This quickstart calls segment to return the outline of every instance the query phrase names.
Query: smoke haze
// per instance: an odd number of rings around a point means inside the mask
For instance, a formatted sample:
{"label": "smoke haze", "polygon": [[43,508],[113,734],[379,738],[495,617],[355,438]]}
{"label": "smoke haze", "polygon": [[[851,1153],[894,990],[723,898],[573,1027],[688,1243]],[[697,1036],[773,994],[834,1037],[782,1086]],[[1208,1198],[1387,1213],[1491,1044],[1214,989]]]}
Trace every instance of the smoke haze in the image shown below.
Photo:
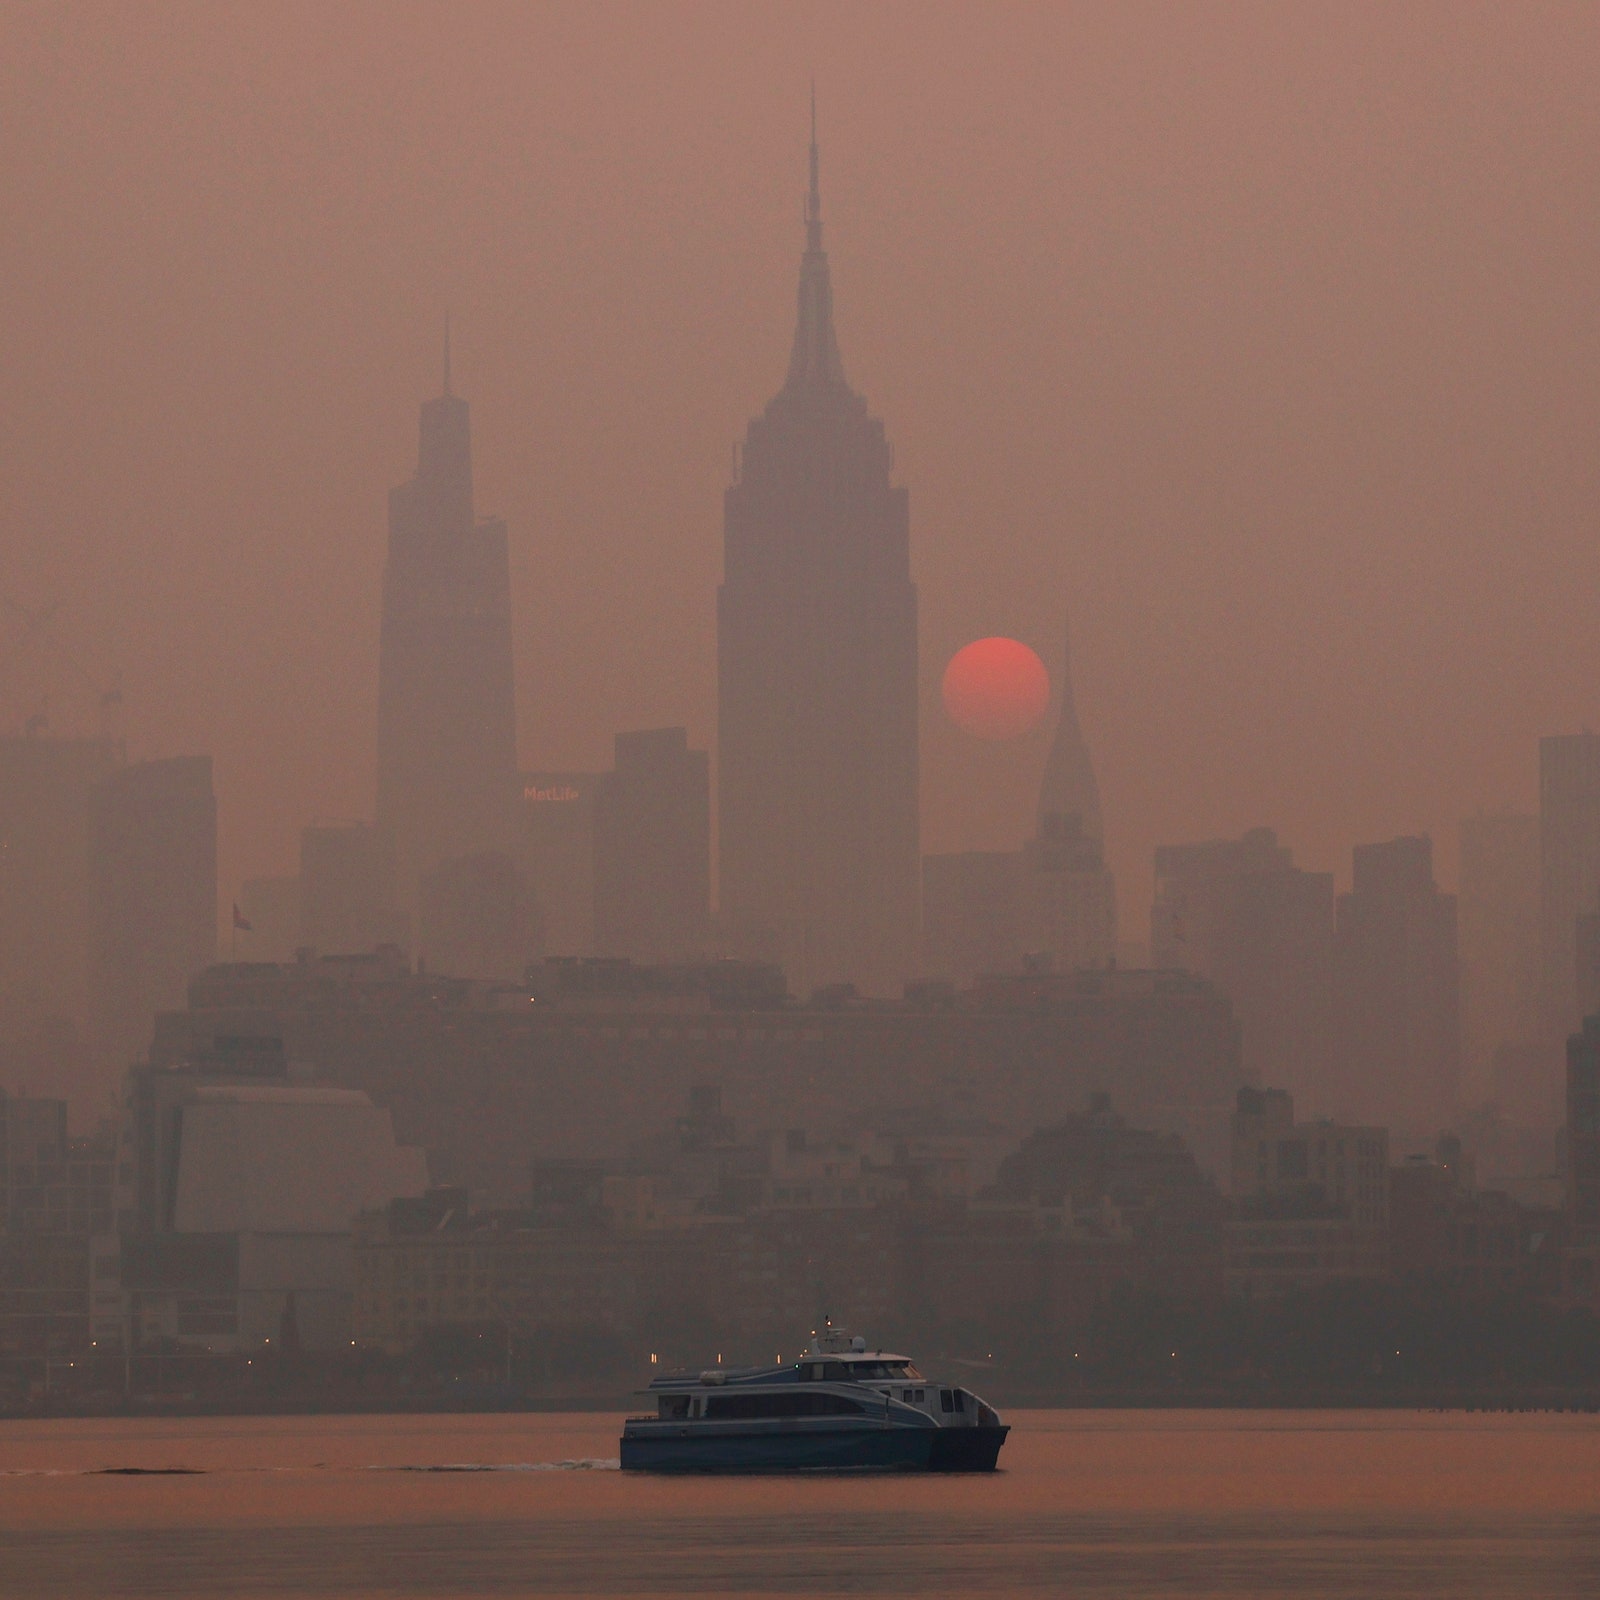
{"label": "smoke haze", "polygon": [[909,500],[922,629],[924,849],[1015,848],[1030,828],[1050,727],[1010,747],[978,743],[946,723],[937,691],[950,652],[987,633],[1023,638],[1054,668],[1070,606],[1079,709],[1098,769],[1126,927],[1144,926],[1154,844],[1272,824],[1305,865],[1347,874],[1351,842],[1431,830],[1452,879],[1456,819],[1483,806],[1534,804],[1537,735],[1594,720],[1600,637],[1592,622],[1600,396],[1599,19],[1591,6],[545,5],[8,6],[3,7],[0,389],[0,596],[49,620],[0,617],[0,720],[12,732],[44,706],[54,733],[93,729],[102,692],[121,674],[130,756],[215,755],[224,900],[243,876],[292,870],[307,818],[371,815],[386,493],[413,469],[418,400],[436,391],[443,315],[454,318],[456,390],[472,400],[478,507],[510,525],[521,763],[548,770],[606,765],[616,729],[686,724],[693,746],[715,748],[715,601],[730,447],[782,380],[792,334],[810,74],[816,75],[837,322],[847,373],[886,424]]}

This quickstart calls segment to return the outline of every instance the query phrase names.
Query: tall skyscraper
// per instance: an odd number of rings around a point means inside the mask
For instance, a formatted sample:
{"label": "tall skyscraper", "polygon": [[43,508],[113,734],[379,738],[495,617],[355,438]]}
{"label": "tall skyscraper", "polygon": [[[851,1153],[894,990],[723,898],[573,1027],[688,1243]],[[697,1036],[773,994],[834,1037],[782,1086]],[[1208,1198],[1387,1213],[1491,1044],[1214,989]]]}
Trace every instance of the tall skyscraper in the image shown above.
{"label": "tall skyscraper", "polygon": [[143,762],[119,769],[101,783],[91,796],[91,1002],[97,1058],[102,1069],[120,1072],[142,1056],[149,1045],[155,1013],[185,1007],[189,979],[215,960],[217,925],[217,816],[209,755]]}
{"label": "tall skyscraper", "polygon": [[517,781],[509,567],[506,525],[474,514],[469,405],[451,391],[448,329],[443,392],[421,407],[419,464],[414,478],[391,491],[380,650],[377,826],[393,845],[396,901],[404,911],[416,913],[420,880],[450,858],[513,846]]}
{"label": "tall skyscraper", "polygon": [[1100,795],[1090,756],[1077,718],[1068,639],[1058,682],[1058,722],[1041,787],[1035,837],[1024,850],[1026,891],[1029,897],[1030,948],[1050,955],[1059,970],[1107,967],[1116,951],[1117,919],[1115,883],[1105,861]]}
{"label": "tall skyscraper", "polygon": [[1575,1030],[1580,1024],[1576,970],[1576,926],[1579,915],[1600,909],[1600,735],[1588,732],[1575,735],[1546,737],[1540,740],[1540,937],[1545,1033],[1557,1041]]}
{"label": "tall skyscraper", "polygon": [[814,115],[796,329],[786,383],[750,427],[724,505],[724,576],[718,606],[720,905],[732,938],[778,951],[797,989],[840,980],[885,993],[916,968],[919,862],[916,590],[910,579],[908,493],[891,482],[892,452],[882,426],[846,381],[835,333],[828,261],[823,246]]}
{"label": "tall skyscraper", "polygon": [[1334,930],[1333,876],[1296,868],[1289,848],[1278,844],[1274,830],[1259,827],[1236,839],[1158,848],[1155,855],[1157,887],[1152,913],[1152,963],[1159,968],[1181,968],[1211,979],[1231,998],[1241,1022],[1245,1068],[1261,1084],[1286,1089],[1324,1113],[1329,1109],[1327,1080],[1332,1051],[1332,945]]}
{"label": "tall skyscraper", "polygon": [[647,961],[685,960],[704,956],[708,937],[710,889],[710,795],[708,754],[688,748],[685,729],[673,728],[617,734],[614,770],[601,775],[594,791],[594,938],[598,954]]}
{"label": "tall skyscraper", "polygon": [[1332,1110],[1412,1132],[1435,1132],[1455,1115],[1459,1101],[1460,1041],[1460,991],[1456,899],[1439,891],[1433,877],[1430,839],[1419,835],[1354,848],[1352,892],[1338,899],[1335,953],[1336,1082],[1339,1096]]}

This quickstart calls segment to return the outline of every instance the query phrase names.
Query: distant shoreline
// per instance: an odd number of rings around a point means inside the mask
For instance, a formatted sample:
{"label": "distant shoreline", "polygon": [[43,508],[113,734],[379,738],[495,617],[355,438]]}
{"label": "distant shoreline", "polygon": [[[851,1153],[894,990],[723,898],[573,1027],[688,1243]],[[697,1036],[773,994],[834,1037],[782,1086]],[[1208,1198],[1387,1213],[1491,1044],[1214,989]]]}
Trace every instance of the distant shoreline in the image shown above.
{"label": "distant shoreline", "polygon": [[[1004,1411],[1358,1411],[1362,1410],[1490,1413],[1600,1414],[1600,1390],[1420,1390],[1403,1392],[1279,1392],[1268,1395],[1196,1390],[1153,1394],[1146,1390],[1108,1391],[1091,1395],[995,1388],[988,1396]],[[287,1395],[239,1400],[172,1395],[109,1399],[89,1397],[0,1409],[0,1422],[72,1419],[291,1416],[380,1416],[624,1413],[639,1409],[636,1398],[625,1393],[520,1396],[499,1402],[478,1397],[453,1403],[448,1395],[429,1394],[401,1403],[388,1396],[380,1403],[353,1396]]]}

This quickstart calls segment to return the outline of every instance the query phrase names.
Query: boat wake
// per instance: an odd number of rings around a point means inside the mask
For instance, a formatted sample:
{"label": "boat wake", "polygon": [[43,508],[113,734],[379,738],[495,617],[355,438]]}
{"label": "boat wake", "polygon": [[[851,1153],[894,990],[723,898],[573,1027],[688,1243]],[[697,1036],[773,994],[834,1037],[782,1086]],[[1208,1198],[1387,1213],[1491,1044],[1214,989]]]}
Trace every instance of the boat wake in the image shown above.
{"label": "boat wake", "polygon": [[620,1470],[620,1458],[580,1458],[549,1462],[507,1463],[457,1463],[373,1466],[367,1470],[438,1474],[447,1473],[523,1473]]}

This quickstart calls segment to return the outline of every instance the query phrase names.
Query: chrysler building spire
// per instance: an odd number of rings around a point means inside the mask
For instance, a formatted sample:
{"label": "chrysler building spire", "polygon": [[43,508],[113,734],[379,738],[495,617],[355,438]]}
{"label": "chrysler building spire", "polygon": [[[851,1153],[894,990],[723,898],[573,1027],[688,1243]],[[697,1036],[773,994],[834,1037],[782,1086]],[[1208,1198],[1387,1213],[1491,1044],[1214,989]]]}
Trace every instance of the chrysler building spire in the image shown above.
{"label": "chrysler building spire", "polygon": [[1060,819],[1053,826],[1077,827],[1085,838],[1099,841],[1103,839],[1100,797],[1093,767],[1077,716],[1071,672],[1070,628],[1066,630],[1058,695],[1058,722],[1041,787],[1038,822],[1040,838],[1048,836],[1052,827],[1051,818]]}

